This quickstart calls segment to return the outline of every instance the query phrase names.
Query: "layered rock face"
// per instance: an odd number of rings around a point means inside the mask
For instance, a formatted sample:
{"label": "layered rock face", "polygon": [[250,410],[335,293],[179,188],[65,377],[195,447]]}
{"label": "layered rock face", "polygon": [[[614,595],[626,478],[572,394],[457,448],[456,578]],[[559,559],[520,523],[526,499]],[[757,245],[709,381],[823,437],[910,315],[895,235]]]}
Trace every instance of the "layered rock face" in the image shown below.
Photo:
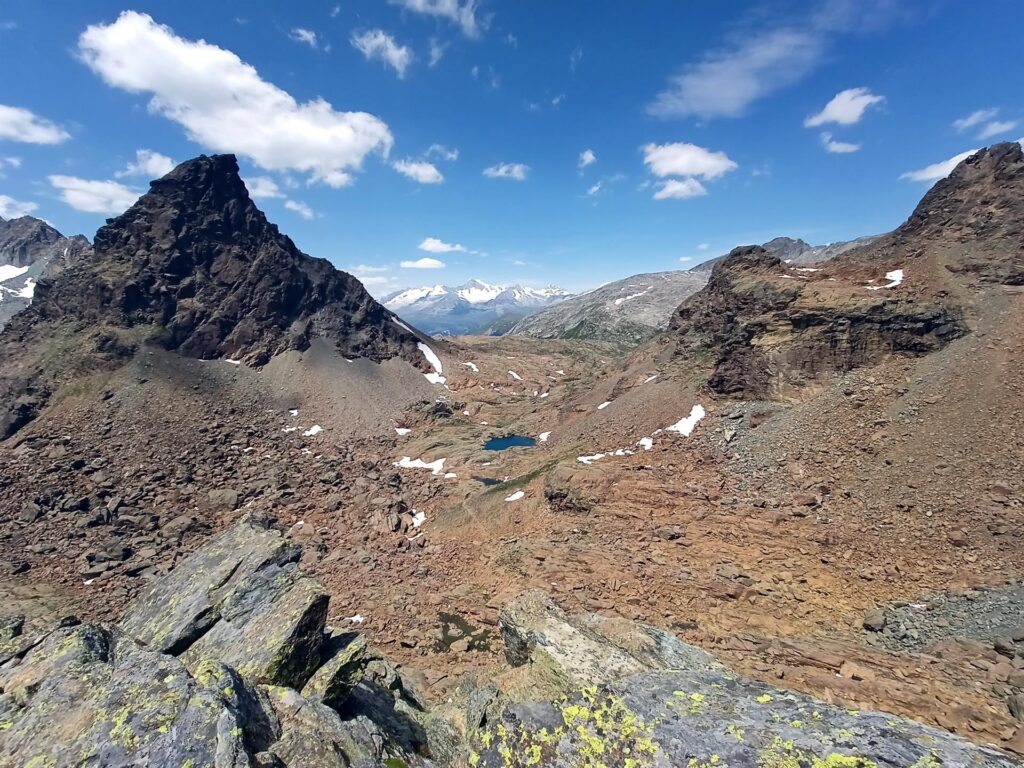
{"label": "layered rock face", "polygon": [[5,437],[36,416],[56,387],[82,374],[118,365],[142,343],[152,343],[186,356],[203,359],[226,358],[261,366],[283,351],[307,349],[315,338],[327,339],[341,355],[380,361],[398,356],[429,370],[416,345],[422,338],[404,326],[370,296],[353,276],[335,269],[329,262],[305,255],[254,205],[238,172],[235,156],[222,155],[189,160],[158,181],[130,209],[97,231],[94,246],[53,277],[39,282],[32,307],[17,316],[0,337],[0,438]]}
{"label": "layered rock face", "polygon": [[7,619],[0,628],[0,658],[6,662],[0,674],[0,765],[206,766],[237,768],[253,766],[348,768],[386,765],[429,766],[423,708],[392,666],[367,648],[364,640],[354,634],[326,629],[327,596],[320,585],[297,570],[298,550],[264,519],[253,515],[200,549],[131,606],[119,626],[81,625],[71,618],[42,636],[24,636],[18,618]]}
{"label": "layered rock face", "polygon": [[715,266],[707,287],[683,303],[674,315],[668,332],[678,341],[677,353],[681,358],[704,360],[712,366],[706,385],[715,394],[763,398],[791,396],[815,380],[880,361],[892,355],[924,355],[969,332],[969,315],[985,309],[978,296],[991,285],[1019,285],[1024,279],[1024,157],[1019,143],[996,145],[967,159],[925,196],[906,223],[893,232],[814,267],[791,266],[760,247],[738,248]]}

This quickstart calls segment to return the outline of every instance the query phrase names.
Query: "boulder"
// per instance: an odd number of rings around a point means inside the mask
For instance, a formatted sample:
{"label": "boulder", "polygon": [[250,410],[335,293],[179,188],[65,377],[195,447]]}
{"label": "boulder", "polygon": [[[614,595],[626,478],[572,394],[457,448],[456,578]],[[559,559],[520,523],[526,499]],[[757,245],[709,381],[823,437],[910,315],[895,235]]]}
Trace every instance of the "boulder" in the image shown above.
{"label": "boulder", "polygon": [[129,606],[120,625],[123,631],[153,649],[178,655],[186,650],[218,621],[223,603],[239,589],[244,588],[257,572],[269,566],[279,566],[299,559],[299,550],[271,527],[269,520],[255,516],[247,516],[237,524],[209,542],[181,563],[166,577],[156,582]]}
{"label": "boulder", "polygon": [[302,689],[303,696],[316,701],[320,701],[333,708],[340,707],[352,691],[362,680],[371,657],[368,648],[366,638],[352,633],[340,633],[331,636],[326,642],[322,655],[325,660],[308,681]]}
{"label": "boulder", "polygon": [[190,668],[204,660],[216,660],[235,668],[247,682],[301,688],[319,666],[329,598],[319,583],[301,573],[294,562],[283,566],[273,565],[262,568],[237,587],[219,607],[219,620],[183,654],[182,658]]}

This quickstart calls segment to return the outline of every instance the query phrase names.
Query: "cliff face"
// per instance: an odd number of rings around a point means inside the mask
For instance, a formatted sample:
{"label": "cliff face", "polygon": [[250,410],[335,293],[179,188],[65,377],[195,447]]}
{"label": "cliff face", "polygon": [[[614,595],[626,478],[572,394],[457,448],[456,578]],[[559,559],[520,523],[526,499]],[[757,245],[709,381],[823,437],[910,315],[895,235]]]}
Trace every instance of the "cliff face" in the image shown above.
{"label": "cliff face", "polygon": [[675,338],[679,357],[709,356],[711,369],[706,385],[714,394],[771,397],[790,394],[818,378],[879,362],[890,355],[924,355],[969,332],[967,316],[985,310],[985,286],[1024,283],[1024,156],[1018,143],[996,145],[971,156],[927,193],[905,224],[891,233],[815,267],[789,265],[760,247],[738,248],[715,266],[707,287],[679,306],[668,330]]}
{"label": "cliff face", "polygon": [[416,345],[421,339],[372,298],[355,277],[334,268],[329,262],[304,255],[251,201],[232,155],[222,155],[188,160],[159,180],[132,207],[97,231],[92,251],[86,250],[59,271],[39,281],[32,305],[14,318],[0,338],[0,439],[33,418],[56,387],[84,372],[115,366],[132,355],[141,339],[195,359],[228,358],[259,366],[286,350],[305,350],[317,337],[329,341],[344,357],[364,357],[377,362],[399,356],[422,368],[428,365]]}

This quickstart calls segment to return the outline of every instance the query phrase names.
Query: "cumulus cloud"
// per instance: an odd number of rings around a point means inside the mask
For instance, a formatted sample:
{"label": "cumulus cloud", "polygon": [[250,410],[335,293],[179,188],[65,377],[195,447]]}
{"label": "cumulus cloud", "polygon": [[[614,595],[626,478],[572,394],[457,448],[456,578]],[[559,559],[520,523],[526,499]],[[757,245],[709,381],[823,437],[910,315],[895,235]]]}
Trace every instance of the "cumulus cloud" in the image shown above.
{"label": "cumulus cloud", "polygon": [[860,150],[861,145],[834,140],[832,134],[824,131],[820,136],[821,143],[827,152],[837,154],[843,154],[852,153]]}
{"label": "cumulus cloud", "polygon": [[398,5],[411,12],[445,19],[460,28],[465,36],[471,38],[478,38],[486,25],[477,18],[477,0],[388,0],[393,5]]}
{"label": "cumulus cloud", "polygon": [[866,87],[859,87],[845,90],[838,93],[830,100],[820,112],[807,118],[803,124],[807,127],[817,127],[830,123],[834,123],[842,125],[852,125],[860,121],[868,108],[881,104],[885,101],[885,97],[874,94]]}
{"label": "cumulus cloud", "polygon": [[520,163],[501,163],[484,169],[483,175],[489,178],[505,178],[520,181],[524,181],[530,169],[530,166]]}
{"label": "cumulus cloud", "polygon": [[284,204],[285,208],[297,214],[302,218],[307,220],[311,220],[315,218],[315,213],[310,206],[303,202],[289,199]]}
{"label": "cumulus cloud", "polygon": [[0,218],[9,219],[19,218],[30,214],[38,209],[38,205],[32,202],[25,202],[19,201],[6,195],[0,194]]}
{"label": "cumulus cloud", "polygon": [[585,194],[588,196],[595,196],[600,192],[603,187],[603,182],[598,181],[586,190]]}
{"label": "cumulus cloud", "polygon": [[386,286],[392,283],[393,278],[382,273],[390,272],[390,267],[380,267],[360,264],[349,269],[349,272],[355,276],[366,287],[375,287]]}
{"label": "cumulus cloud", "polygon": [[427,237],[416,248],[428,252],[435,253],[466,252],[467,250],[462,244],[450,244],[436,238],[431,237]]}
{"label": "cumulus cloud", "polygon": [[437,259],[428,257],[424,257],[417,260],[411,260],[401,261],[400,266],[406,269],[442,269],[446,267],[445,263]]}
{"label": "cumulus cloud", "polygon": [[999,108],[989,108],[975,111],[965,116],[954,121],[952,125],[957,132],[963,132],[973,127],[990,120],[997,116],[999,112]]}
{"label": "cumulus cloud", "polygon": [[254,199],[271,199],[285,197],[278,185],[273,179],[263,176],[257,176],[244,179],[244,182],[249,192],[250,197]]}
{"label": "cumulus cloud", "polygon": [[296,27],[291,30],[289,36],[292,40],[306,44],[315,49],[318,47],[318,38],[316,32],[308,29]]}
{"label": "cumulus cloud", "polygon": [[455,161],[459,158],[459,153],[458,149],[452,149],[440,144],[432,144],[425,154],[427,158],[434,157],[447,161]]}
{"label": "cumulus cloud", "polygon": [[581,152],[578,159],[578,166],[581,170],[596,162],[597,158],[593,150],[588,148]]}
{"label": "cumulus cloud", "polygon": [[686,199],[707,195],[707,189],[695,178],[680,179],[670,179],[659,184],[657,190],[653,196],[655,200],[674,199]]}
{"label": "cumulus cloud", "polygon": [[61,200],[73,208],[83,212],[103,214],[119,214],[132,205],[141,194],[137,191],[111,180],[88,180],[66,175],[49,175],[48,179],[51,185],[59,191]]}
{"label": "cumulus cloud", "polygon": [[0,104],[0,139],[35,144],[59,144],[69,139],[70,135],[56,124],[35,114],[27,109]]}
{"label": "cumulus cloud", "polygon": [[125,10],[114,23],[89,26],[79,37],[79,57],[109,85],[134,93],[150,94],[149,110],[183,126],[189,139],[215,151],[239,153],[266,170],[303,172],[330,186],[339,187],[352,183],[351,173],[360,169],[365,156],[376,151],[386,156],[394,142],[387,124],[375,116],[364,112],[338,112],[322,98],[299,103],[289,93],[262,79],[256,70],[230,51],[202,41],[186,40],[145,14]]}
{"label": "cumulus cloud", "polygon": [[994,121],[986,124],[978,134],[977,138],[983,140],[1009,132],[1015,129],[1019,124],[1015,121]]}
{"label": "cumulus cloud", "polygon": [[438,169],[431,162],[421,161],[401,160],[393,163],[392,167],[400,173],[422,184],[436,184],[444,181],[444,177]]}
{"label": "cumulus cloud", "polygon": [[414,57],[412,50],[397,43],[390,35],[379,29],[374,29],[358,34],[354,34],[351,40],[352,45],[364,55],[367,60],[379,60],[392,67],[400,79],[405,77],[406,72]]}
{"label": "cumulus cloud", "polygon": [[698,177],[708,180],[715,179],[739,167],[723,152],[714,152],[690,143],[679,142],[660,145],[650,143],[642,147],[644,154],[644,162],[656,176],[687,176]]}
{"label": "cumulus cloud", "polygon": [[170,158],[157,152],[147,149],[136,150],[136,161],[130,164],[123,170],[114,174],[119,178],[134,176],[141,176],[153,179],[162,177],[175,168],[175,162]]}
{"label": "cumulus cloud", "polygon": [[932,164],[916,171],[909,171],[901,175],[900,178],[920,182],[933,182],[944,178],[950,174],[958,164],[978,151],[977,148],[966,151],[946,160]]}

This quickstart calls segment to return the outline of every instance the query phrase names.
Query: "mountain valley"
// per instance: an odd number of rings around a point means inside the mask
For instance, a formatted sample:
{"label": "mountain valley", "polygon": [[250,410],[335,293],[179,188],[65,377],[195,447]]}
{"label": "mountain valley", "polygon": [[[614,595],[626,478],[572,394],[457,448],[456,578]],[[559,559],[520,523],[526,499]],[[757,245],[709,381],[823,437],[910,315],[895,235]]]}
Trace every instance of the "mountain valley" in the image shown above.
{"label": "mountain valley", "polygon": [[[706,269],[639,275],[580,296],[471,283],[373,299],[355,278],[305,254],[256,207],[231,155],[202,156],[179,165],[76,251],[45,229],[47,263],[34,278],[34,298],[0,332],[0,592],[9,615],[0,626],[0,765],[83,764],[273,766],[583,765],[596,748],[614,766],[1015,766],[1024,754],[1024,440],[1024,151],[1009,142],[980,150],[935,184],[901,227],[825,251],[780,240],[736,249]],[[555,302],[502,335],[488,335],[522,309]],[[488,439],[533,437],[535,446],[485,452]],[[20,269],[31,260],[9,244],[2,260]],[[76,716],[53,737],[55,706]]]}

